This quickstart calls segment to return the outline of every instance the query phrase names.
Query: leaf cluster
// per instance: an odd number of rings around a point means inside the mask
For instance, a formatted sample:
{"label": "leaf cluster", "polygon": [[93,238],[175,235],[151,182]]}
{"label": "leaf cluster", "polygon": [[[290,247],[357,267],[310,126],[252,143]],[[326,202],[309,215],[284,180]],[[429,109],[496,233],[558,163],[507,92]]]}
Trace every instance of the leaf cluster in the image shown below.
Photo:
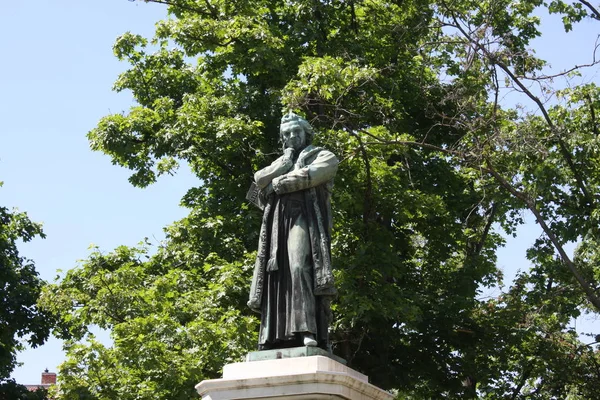
{"label": "leaf cluster", "polygon": [[[41,303],[59,318],[58,336],[66,340],[66,347],[69,357],[60,367],[61,384],[57,394],[66,399],[90,398],[105,399],[114,398],[127,399],[186,398],[193,396],[193,388],[198,379],[216,378],[224,362],[239,361],[256,339],[256,319],[242,312],[240,302],[232,299],[241,299],[247,295],[246,281],[249,277],[250,263],[237,262],[229,263],[212,254],[202,261],[203,266],[199,268],[188,268],[189,264],[180,259],[175,261],[165,248],[149,257],[147,246],[136,248],[121,247],[106,256],[95,249],[83,264],[67,273],[59,286],[54,286],[45,291]],[[98,340],[91,326],[110,331],[112,343],[108,344]]]}
{"label": "leaf cluster", "polygon": [[44,343],[48,337],[53,321],[37,307],[37,301],[44,283],[39,277],[33,262],[20,254],[17,246],[19,242],[28,242],[37,236],[44,237],[40,224],[30,221],[26,214],[18,211],[11,211],[5,207],[0,207],[0,354],[0,380],[7,379],[16,365],[16,353],[24,347],[22,340],[32,347],[36,347]]}

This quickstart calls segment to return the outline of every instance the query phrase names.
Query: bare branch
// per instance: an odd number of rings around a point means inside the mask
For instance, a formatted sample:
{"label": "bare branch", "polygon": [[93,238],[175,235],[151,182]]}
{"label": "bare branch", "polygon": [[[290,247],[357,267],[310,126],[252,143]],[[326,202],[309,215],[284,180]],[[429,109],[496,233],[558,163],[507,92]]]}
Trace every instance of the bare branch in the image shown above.
{"label": "bare branch", "polygon": [[420,147],[429,149],[437,151],[451,155],[458,156],[465,159],[474,157],[473,155],[450,149],[443,148],[438,146],[423,142],[410,141],[400,140],[385,140],[377,137],[372,134],[366,130],[360,128],[359,132],[363,133],[377,141],[375,142],[367,142],[364,144],[373,145],[403,145]]}
{"label": "bare branch", "polygon": [[567,75],[572,72],[580,69],[592,67],[598,65],[600,62],[600,60],[596,60],[596,56],[595,56],[598,45],[596,45],[594,50],[593,61],[587,64],[576,65],[569,69],[552,75],[528,76],[521,76],[522,79],[538,81],[541,80],[549,80]]}
{"label": "bare branch", "polygon": [[570,258],[566,253],[562,245],[557,237],[547,224],[544,218],[539,211],[533,199],[523,192],[519,191],[495,170],[490,160],[486,158],[486,166],[485,170],[491,174],[497,181],[503,187],[516,197],[521,200],[534,215],[538,223],[546,235],[550,240],[559,254],[564,263],[573,275],[586,295],[588,299],[596,309],[600,311],[600,299],[595,293],[593,289]]}
{"label": "bare branch", "polygon": [[492,63],[496,65],[506,73],[509,77],[538,107],[550,129],[555,134],[559,149],[574,177],[578,188],[588,204],[594,204],[594,200],[588,191],[586,183],[574,164],[571,154],[566,145],[558,133],[558,130],[548,113],[542,101],[530,91],[509,67],[502,61],[471,36],[463,27],[458,20],[454,12],[445,5],[454,23],[454,27],[459,30],[464,37]]}

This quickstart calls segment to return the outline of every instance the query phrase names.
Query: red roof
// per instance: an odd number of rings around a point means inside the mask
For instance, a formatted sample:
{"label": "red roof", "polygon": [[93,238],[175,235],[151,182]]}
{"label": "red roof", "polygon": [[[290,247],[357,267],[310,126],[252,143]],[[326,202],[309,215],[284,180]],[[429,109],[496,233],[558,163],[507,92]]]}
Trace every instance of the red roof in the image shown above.
{"label": "red roof", "polygon": [[24,386],[30,391],[35,391],[39,389],[46,389],[50,387],[52,385],[48,384],[37,384],[33,385],[22,385]]}

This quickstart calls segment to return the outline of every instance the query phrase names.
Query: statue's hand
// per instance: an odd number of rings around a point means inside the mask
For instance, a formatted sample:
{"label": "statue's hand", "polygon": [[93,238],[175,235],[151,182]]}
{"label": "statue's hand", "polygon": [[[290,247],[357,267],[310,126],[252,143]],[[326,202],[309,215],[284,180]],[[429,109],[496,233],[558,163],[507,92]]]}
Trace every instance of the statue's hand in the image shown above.
{"label": "statue's hand", "polygon": [[266,203],[269,198],[274,192],[273,186],[271,182],[267,186],[260,191],[260,194],[264,202]]}
{"label": "statue's hand", "polygon": [[267,197],[273,193],[274,193],[274,191],[272,183],[270,183],[263,189],[265,192],[265,196]]}
{"label": "statue's hand", "polygon": [[289,160],[293,160],[295,150],[292,148],[289,147],[285,149],[284,152],[283,157],[284,155],[284,159]]}

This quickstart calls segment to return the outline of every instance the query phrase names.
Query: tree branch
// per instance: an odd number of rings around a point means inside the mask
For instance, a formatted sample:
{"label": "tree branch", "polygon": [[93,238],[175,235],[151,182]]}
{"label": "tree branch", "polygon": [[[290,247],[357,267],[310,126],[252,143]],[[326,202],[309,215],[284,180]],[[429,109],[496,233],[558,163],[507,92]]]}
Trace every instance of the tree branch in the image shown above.
{"label": "tree branch", "polygon": [[546,235],[550,240],[559,254],[562,260],[573,275],[583,290],[590,303],[600,312],[600,299],[572,261],[566,253],[560,242],[552,230],[548,226],[532,199],[524,193],[519,191],[495,170],[489,159],[486,158],[486,166],[485,170],[491,174],[500,184],[503,187],[523,202],[526,206],[534,215],[538,223]]}
{"label": "tree branch", "polygon": [[579,64],[574,66],[567,70],[551,75],[543,75],[531,77],[526,76],[522,76],[523,79],[531,80],[535,81],[553,79],[559,77],[564,76],[576,70],[596,66],[600,61],[595,59],[595,50],[594,53],[594,59],[591,63],[585,64]]}
{"label": "tree branch", "polygon": [[598,20],[600,20],[600,13],[592,4],[585,0],[578,0],[578,1],[586,6],[592,13],[594,18]]}
{"label": "tree branch", "polygon": [[511,398],[513,400],[515,400],[519,394],[526,382],[530,375],[532,371],[532,369],[530,366],[528,369],[524,371],[521,377],[521,379],[519,383],[515,388],[513,391]]}
{"label": "tree branch", "polygon": [[[366,178],[365,201],[363,209],[363,221],[366,225],[371,218],[372,209],[371,205],[372,201],[372,185],[371,168],[367,150],[366,149],[362,140],[356,131],[348,127],[348,130],[352,136],[353,136],[357,139],[362,157],[365,165]],[[359,130],[360,133],[364,130]]]}
{"label": "tree branch", "polygon": [[466,153],[450,149],[446,149],[438,146],[423,142],[410,141],[398,140],[385,140],[377,137],[372,134],[366,130],[362,129],[359,129],[359,132],[363,133],[377,141],[375,142],[367,142],[364,144],[373,145],[403,145],[420,147],[441,152],[446,154],[460,157],[465,159],[469,159],[475,156],[469,153]]}
{"label": "tree branch", "polygon": [[[185,5],[180,4],[172,0],[140,0],[146,3],[153,3],[165,5],[181,9],[182,10],[189,11],[200,14],[206,16],[211,16],[210,14],[205,12],[205,11],[198,8],[192,7]],[[137,1],[135,0],[128,0],[131,1]]]}
{"label": "tree branch", "polygon": [[588,103],[589,109],[590,109],[591,123],[592,129],[595,136],[598,136],[599,134],[596,121],[596,117],[592,99],[589,93],[585,93],[585,97]]}
{"label": "tree branch", "polygon": [[574,164],[571,154],[566,145],[560,136],[558,130],[554,124],[541,100],[531,92],[511,70],[508,66],[489,51],[480,43],[472,38],[472,36],[462,27],[453,11],[442,1],[454,23],[453,27],[460,31],[466,40],[486,57],[492,63],[496,65],[503,70],[516,85],[537,105],[550,129],[555,135],[560,151],[576,181],[578,188],[588,204],[594,204],[594,200],[588,191],[586,183]]}
{"label": "tree branch", "polygon": [[[559,254],[562,260],[573,275],[584,292],[587,298],[596,309],[600,312],[600,299],[592,288],[566,253],[560,242],[554,233],[546,223],[544,218],[538,210],[533,200],[525,193],[518,190],[501,175],[495,170],[489,158],[485,158],[486,166],[481,169],[493,176],[499,184],[516,198],[524,203],[524,204],[534,215],[536,220]],[[469,161],[472,157],[471,155],[453,150],[445,149],[430,144],[411,141],[386,141],[378,138],[364,130],[359,130],[377,140],[381,144],[387,144],[410,145],[427,148],[460,157],[465,161]]]}
{"label": "tree branch", "polygon": [[491,208],[489,211],[483,233],[480,239],[476,245],[476,254],[479,255],[484,247],[485,241],[489,234],[490,229],[495,221],[495,216],[497,209],[497,203],[492,203]]}

